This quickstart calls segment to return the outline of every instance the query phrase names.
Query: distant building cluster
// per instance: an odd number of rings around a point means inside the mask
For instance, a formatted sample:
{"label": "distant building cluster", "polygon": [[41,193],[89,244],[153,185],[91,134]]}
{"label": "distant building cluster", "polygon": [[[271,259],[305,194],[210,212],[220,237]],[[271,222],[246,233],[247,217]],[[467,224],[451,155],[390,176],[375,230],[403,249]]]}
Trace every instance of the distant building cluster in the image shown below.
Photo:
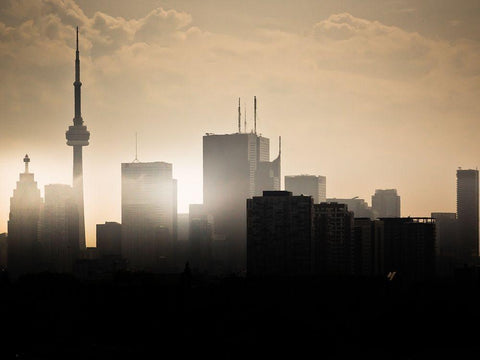
{"label": "distant building cluster", "polygon": [[281,182],[281,138],[277,157],[270,161],[270,140],[256,132],[257,101],[254,97],[254,129],[241,131],[240,104],[238,110],[238,132],[231,134],[204,134],[203,139],[203,204],[190,204],[189,214],[177,214],[177,180],[173,178],[173,164],[161,161],[149,162],[132,161],[121,164],[121,222],[107,221],[96,228],[97,247],[87,247],[85,240],[82,149],[89,144],[89,134],[81,116],[81,86],[77,28],[77,46],[75,64],[75,117],[66,134],[67,144],[73,148],[73,172],[72,185],[58,184],[45,185],[44,200],[29,168],[30,159],[27,154],[23,159],[25,167],[11,198],[8,234],[0,234],[0,266],[14,278],[33,272],[73,273],[83,278],[108,276],[120,270],[166,273],[181,272],[187,265],[195,272],[217,275],[236,273],[255,277],[320,275],[400,278],[412,281],[426,281],[437,276],[451,277],[459,267],[477,265],[479,226],[478,170],[457,170],[457,209],[456,213],[432,212],[430,217],[402,217],[400,197],[396,189],[376,189],[369,204],[359,197],[347,198],[327,197],[326,176],[301,174],[284,176],[284,191]]}

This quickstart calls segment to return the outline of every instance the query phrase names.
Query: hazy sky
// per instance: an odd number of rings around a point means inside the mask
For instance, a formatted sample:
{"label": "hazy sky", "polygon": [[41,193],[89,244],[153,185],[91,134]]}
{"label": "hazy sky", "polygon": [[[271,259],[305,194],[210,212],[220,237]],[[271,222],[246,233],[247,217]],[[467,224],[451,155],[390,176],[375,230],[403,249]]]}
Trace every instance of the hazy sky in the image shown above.
{"label": "hazy sky", "polygon": [[202,202],[202,137],[206,132],[227,133],[236,132],[238,96],[246,104],[249,129],[252,124],[253,96],[258,96],[258,131],[271,139],[271,157],[277,154],[277,137],[282,135],[282,176],[305,173],[327,176],[327,197],[361,197],[369,203],[376,188],[397,188],[402,200],[402,216],[427,216],[433,211],[455,211],[456,168],[475,168],[480,162],[480,2],[474,1],[294,0],[236,0],[123,1],[89,0],[0,0],[0,232],[6,231],[10,199],[23,166],[22,159],[27,152],[42,194],[47,183],[72,183],[72,148],[65,145],[65,132],[73,119],[73,99],[75,26],[79,25],[82,77],[82,116],[91,133],[90,146],[84,148],[85,213],[88,245],[95,245],[95,224],[120,220],[120,164],[135,159],[135,132],[138,133],[139,160],[172,162],[179,189],[179,212],[187,212],[189,203]]}

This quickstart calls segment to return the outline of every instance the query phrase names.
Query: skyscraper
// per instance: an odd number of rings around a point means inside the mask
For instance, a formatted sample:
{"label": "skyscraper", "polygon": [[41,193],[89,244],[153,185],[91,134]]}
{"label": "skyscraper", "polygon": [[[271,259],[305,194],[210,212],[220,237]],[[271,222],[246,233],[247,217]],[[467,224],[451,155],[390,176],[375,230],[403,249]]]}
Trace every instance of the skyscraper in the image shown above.
{"label": "skyscraper", "polygon": [[74,263],[79,257],[81,250],[79,240],[79,219],[76,200],[74,196],[72,187],[64,184],[50,184],[45,186],[45,203],[40,217],[39,226],[39,237],[42,248],[42,268],[53,272],[66,273],[72,273]]}
{"label": "skyscraper", "polygon": [[167,262],[171,265],[173,243],[176,238],[177,224],[177,180],[172,178],[172,164],[163,162],[131,162],[133,163],[121,163],[122,186],[122,256],[128,259],[132,267],[153,270],[164,269]]}
{"label": "skyscraper", "polygon": [[312,196],[315,204],[326,201],[326,176],[304,175],[292,175],[290,176],[285,176],[285,190],[290,191],[295,195],[299,195]]}
{"label": "skyscraper", "polygon": [[374,213],[378,218],[391,217],[400,217],[401,212],[401,208],[400,197],[397,193],[397,189],[386,189],[384,190],[380,189],[376,189],[375,193],[372,197],[372,209]]}
{"label": "skyscraper", "polygon": [[238,133],[221,135],[207,134],[203,137],[203,198],[206,211],[213,216],[216,234],[223,235],[227,244],[228,259],[225,259],[231,271],[237,271],[245,269],[246,239],[246,215],[245,206],[247,198],[262,194],[263,190],[280,190],[280,176],[281,154],[273,161],[269,162],[269,139],[253,133]]}
{"label": "skyscraper", "polygon": [[67,146],[73,146],[73,189],[75,200],[77,205],[79,220],[79,245],[82,250],[86,249],[84,214],[83,178],[83,171],[82,148],[89,145],[89,140],[90,134],[86,127],[82,124],[84,123],[81,114],[81,88],[82,84],[80,81],[80,64],[78,44],[78,26],[76,32],[76,48],[75,71],[74,94],[74,102],[75,108],[73,121],[74,125],[69,127],[69,130],[66,132]]}
{"label": "skyscraper", "polygon": [[16,277],[22,274],[35,271],[38,264],[38,227],[39,217],[43,202],[36,181],[34,181],[34,174],[29,172],[29,158],[26,154],[24,159],[25,167],[25,172],[20,174],[20,178],[10,200],[10,211],[8,225],[8,269],[11,274]]}
{"label": "skyscraper", "polygon": [[467,170],[457,169],[457,210],[458,238],[459,260],[467,264],[471,264],[476,263],[478,256],[479,216],[479,179],[478,170],[469,169]]}

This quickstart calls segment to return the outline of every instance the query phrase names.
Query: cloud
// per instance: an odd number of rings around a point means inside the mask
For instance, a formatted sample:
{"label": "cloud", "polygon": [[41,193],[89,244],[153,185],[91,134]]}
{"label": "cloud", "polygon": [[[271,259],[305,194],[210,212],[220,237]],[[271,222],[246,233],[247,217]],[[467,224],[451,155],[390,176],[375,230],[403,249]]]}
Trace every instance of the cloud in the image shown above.
{"label": "cloud", "polygon": [[135,33],[135,41],[149,43],[164,40],[170,36],[181,32],[181,30],[191,23],[192,19],[191,15],[173,10],[166,11],[161,8],[157,8],[149,13],[147,16],[139,20],[137,29]]}
{"label": "cloud", "polygon": [[[180,164],[201,175],[201,135],[206,131],[235,131],[236,101],[239,96],[247,102],[248,124],[252,119],[250,100],[243,97],[257,95],[259,126],[267,136],[285,135],[285,169],[293,172],[311,168],[320,173],[321,167],[313,168],[311,153],[323,154],[338,148],[334,158],[326,157],[317,163],[347,179],[349,173],[366,166],[361,154],[369,161],[379,163],[372,173],[394,166],[378,158],[377,148],[426,150],[420,132],[435,132],[446,144],[446,134],[457,140],[465,137],[466,129],[474,128],[480,112],[480,45],[474,41],[447,42],[347,13],[334,14],[319,20],[307,33],[286,31],[269,22],[267,27],[248,29],[249,37],[242,36],[241,31],[225,33],[209,32],[194,24],[195,15],[173,9],[154,8],[141,16],[126,18],[99,11],[86,14],[73,0],[20,0],[9,2],[0,15],[0,114],[2,122],[0,145],[4,160],[13,151],[22,153],[33,144],[55,148],[54,156],[68,151],[64,143],[64,132],[72,117],[75,26],[79,24],[82,71],[82,102],[84,119],[92,134],[90,151],[99,157],[85,156],[86,169],[94,163],[99,170],[111,174],[118,173],[118,163],[132,157],[127,142],[137,130],[141,136],[144,160],[165,160]],[[70,151],[65,157],[65,174],[70,174]],[[111,193],[107,183],[101,190],[106,194]],[[296,139],[310,138],[301,144],[295,143]],[[89,188],[86,184],[86,202],[94,203],[88,199]],[[7,202],[11,186],[0,186],[7,191]],[[352,155],[359,153],[359,161],[352,161]],[[458,126],[448,125],[454,118]],[[365,153],[357,152],[364,145]]]}

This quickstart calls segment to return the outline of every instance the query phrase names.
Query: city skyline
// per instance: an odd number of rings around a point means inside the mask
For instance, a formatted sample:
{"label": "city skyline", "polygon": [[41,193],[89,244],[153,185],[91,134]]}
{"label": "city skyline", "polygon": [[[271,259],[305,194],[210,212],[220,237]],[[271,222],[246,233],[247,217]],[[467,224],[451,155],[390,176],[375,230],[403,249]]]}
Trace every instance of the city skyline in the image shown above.
{"label": "city skyline", "polygon": [[[139,133],[139,161],[161,161],[173,164],[173,176],[178,179],[179,212],[187,212],[189,203],[202,203],[202,136],[206,133],[235,133],[237,126],[237,100],[241,96],[241,110],[246,112],[248,128],[253,128],[253,96],[259,99],[257,131],[272,139],[283,136],[282,176],[302,174],[323,175],[328,178],[327,197],[360,197],[369,200],[375,189],[396,188],[402,199],[402,216],[425,216],[433,212],[455,212],[455,172],[458,167],[475,169],[480,149],[475,137],[479,107],[475,100],[480,93],[478,74],[479,39],[475,33],[461,30],[473,26],[465,4],[451,15],[453,33],[447,35],[439,25],[446,17],[447,1],[422,25],[413,19],[428,10],[426,2],[414,7],[397,8],[398,16],[387,15],[394,5],[386,5],[369,14],[351,4],[341,8],[331,5],[319,10],[313,3],[304,2],[318,11],[318,17],[309,16],[307,29],[298,24],[299,9],[286,24],[280,23],[293,3],[286,1],[274,11],[275,17],[268,17],[263,5],[244,35],[236,27],[246,20],[241,17],[256,12],[252,4],[247,3],[228,32],[226,25],[205,17],[205,11],[216,5],[221,13],[228,10],[212,1],[202,10],[186,1],[172,2],[148,2],[129,16],[126,1],[113,10],[106,2],[95,5],[87,1],[39,2],[36,7],[26,2],[17,7],[5,2],[0,9],[1,72],[5,80],[0,87],[2,130],[0,137],[2,178],[0,182],[0,232],[6,231],[9,200],[22,167],[21,159],[26,152],[33,160],[32,169],[43,197],[45,184],[71,183],[71,154],[64,141],[65,126],[71,122],[73,65],[76,25],[80,26],[82,73],[84,91],[83,108],[93,138],[84,161],[85,213],[88,246],[94,245],[95,224],[120,220],[120,164],[135,159],[135,132]],[[340,56],[371,51],[372,63],[352,62],[334,63]],[[208,50],[206,55],[194,60],[189,55]],[[347,52],[346,44],[353,46],[353,53]],[[276,57],[280,52],[286,55],[281,61]],[[369,66],[379,64],[378,72]],[[319,50],[330,50],[319,57]],[[342,151],[331,152],[338,145]],[[406,0],[401,5],[414,5]],[[205,95],[206,85],[212,89]],[[272,154],[278,150],[274,142]],[[429,91],[438,90],[433,97]]]}

